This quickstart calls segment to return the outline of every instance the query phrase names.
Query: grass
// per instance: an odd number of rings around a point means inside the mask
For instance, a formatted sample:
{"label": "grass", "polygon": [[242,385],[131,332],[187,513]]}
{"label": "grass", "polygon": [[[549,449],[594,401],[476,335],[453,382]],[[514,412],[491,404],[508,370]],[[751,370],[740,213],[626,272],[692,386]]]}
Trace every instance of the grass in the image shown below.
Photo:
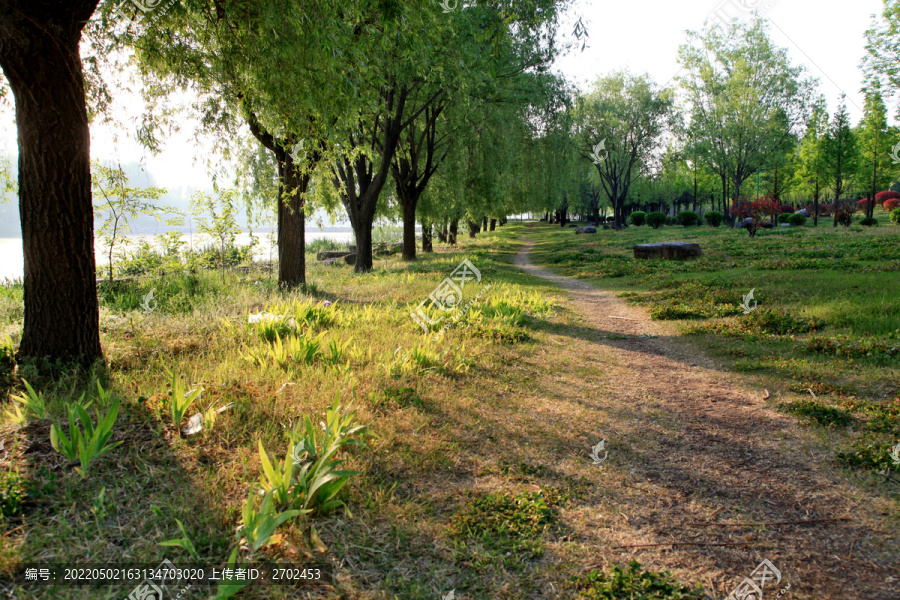
{"label": "grass", "polygon": [[[563,397],[556,377],[565,371],[563,335],[577,326],[555,290],[510,266],[523,232],[536,238],[537,258],[555,270],[612,288],[681,328],[682,337],[786,400],[804,422],[824,426],[851,468],[889,469],[891,439],[900,438],[893,335],[900,327],[896,298],[900,285],[888,269],[900,259],[890,226],[854,231],[804,228],[760,232],[756,240],[726,228],[636,228],[575,238],[572,230],[537,224],[534,231],[512,224],[406,264],[397,257],[377,258],[372,274],[355,275],[351,266],[310,266],[304,290],[280,292],[268,270],[228,276],[224,284],[216,271],[119,282],[101,293],[101,338],[107,363],[86,371],[65,365],[16,364],[5,349],[19,340],[23,312],[20,282],[0,286],[0,334],[10,336],[10,345],[0,344],[0,382],[5,396],[31,397],[22,380],[30,381],[47,414],[16,421],[13,400],[0,427],[0,450],[9,456],[0,466],[0,580],[10,580],[23,563],[52,557],[57,562],[195,562],[223,565],[230,557],[344,564],[332,590],[311,589],[309,598],[413,599],[439,597],[454,589],[458,598],[699,598],[694,570],[651,559],[638,566],[605,555],[600,569],[592,532],[597,519],[615,519],[604,531],[620,531],[624,505],[647,505],[645,481],[616,485],[643,443],[619,441],[602,472],[593,468],[586,453],[609,414],[583,412],[582,398]],[[304,503],[278,504],[296,492],[283,477],[300,434],[314,438],[336,398],[357,410],[356,421],[372,434],[335,452],[340,472],[354,472],[326,501],[332,510],[284,515]],[[121,403],[110,443],[122,443],[93,462],[85,480],[50,445],[50,423],[67,418],[67,406],[85,396],[96,403],[98,384]],[[425,334],[409,315],[465,257],[472,261],[492,288],[467,311],[454,312],[434,330]],[[629,256],[633,242],[696,238],[707,256],[692,263],[637,261]],[[33,598],[122,598],[132,589],[38,588]],[[176,372],[183,391],[203,388],[202,399],[172,419],[172,376]],[[196,435],[182,435],[174,422],[229,404]],[[275,586],[255,589],[247,598],[296,598],[297,592]],[[759,309],[746,316],[739,303],[755,287]],[[572,376],[595,383],[595,365]],[[602,399],[607,391],[589,383],[583,393]],[[249,316],[267,312],[282,318],[249,323]],[[150,289],[157,303],[151,312],[141,308]],[[209,591],[189,590],[184,599],[209,598]],[[629,339],[609,331],[605,340]]]}
{"label": "grass", "polygon": [[[645,307],[653,319],[674,322],[680,333],[721,361],[725,368],[752,376],[761,388],[772,389],[785,396],[814,392],[828,404],[839,404],[861,399],[872,406],[889,407],[900,402],[897,390],[900,343],[900,279],[893,274],[900,268],[899,229],[878,209],[879,227],[832,228],[831,224],[762,230],[751,240],[745,232],[728,228],[665,226],[657,230],[633,226],[614,234],[574,236],[570,229],[541,225],[541,243],[537,246],[538,260],[559,273],[595,282],[602,287],[616,290],[628,301]],[[850,413],[818,403],[793,403],[789,411],[827,427],[848,425],[855,417],[864,425],[848,432],[842,443],[850,450],[858,443],[882,449],[891,441],[888,434],[869,432],[860,440],[868,415]],[[659,241],[689,241],[701,243],[703,257],[687,261],[641,260],[632,258],[632,245]],[[746,314],[741,304],[748,291],[754,290],[755,309]],[[862,459],[853,464],[873,463]]]}

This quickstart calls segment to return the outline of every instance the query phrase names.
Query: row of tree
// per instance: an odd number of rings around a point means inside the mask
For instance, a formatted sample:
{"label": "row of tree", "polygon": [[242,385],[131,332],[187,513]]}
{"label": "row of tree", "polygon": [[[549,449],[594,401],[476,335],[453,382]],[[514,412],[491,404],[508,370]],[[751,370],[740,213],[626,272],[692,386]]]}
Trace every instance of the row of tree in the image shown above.
{"label": "row of tree", "polygon": [[[726,31],[712,26],[701,32],[690,32],[678,55],[683,74],[673,88],[659,89],[648,77],[619,72],[600,78],[589,92],[579,96],[557,119],[561,132],[560,168],[566,174],[537,210],[550,214],[571,212],[597,219],[602,206],[611,208],[616,228],[623,225],[630,209],[649,211],[710,208],[722,212],[733,225],[730,208],[734,200],[767,196],[800,206],[813,205],[816,225],[820,201],[832,204],[848,196],[871,198],[866,216],[871,217],[876,193],[894,184],[900,159],[892,149],[900,139],[900,130],[888,124],[884,89],[897,90],[900,79],[894,63],[881,55],[890,52],[897,36],[888,25],[869,31],[870,53],[863,65],[865,102],[861,121],[852,125],[843,95],[833,116],[828,113],[824,97],[816,92],[817,83],[803,67],[792,64],[785,50],[772,43],[764,19],[746,25],[736,24]],[[896,3],[891,3],[883,18],[898,22]]]}

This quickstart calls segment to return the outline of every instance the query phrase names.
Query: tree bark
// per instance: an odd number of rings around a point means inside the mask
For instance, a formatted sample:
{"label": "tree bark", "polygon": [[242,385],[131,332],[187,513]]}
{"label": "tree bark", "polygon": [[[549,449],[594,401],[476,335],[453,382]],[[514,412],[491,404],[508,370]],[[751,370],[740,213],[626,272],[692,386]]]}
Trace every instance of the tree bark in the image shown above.
{"label": "tree bark", "polygon": [[402,259],[409,261],[414,261],[416,257],[416,237],[415,233],[416,219],[416,207],[418,198],[414,189],[406,189],[403,185],[398,182],[396,186],[397,190],[397,196],[402,209],[403,229],[403,236]]}
{"label": "tree bark", "polygon": [[469,220],[468,223],[469,237],[473,239],[475,238],[477,233],[479,232],[479,228],[477,224],[473,221]]}
{"label": "tree bark", "polygon": [[459,220],[457,219],[450,222],[449,226],[448,243],[453,246],[457,245],[458,226]]}
{"label": "tree bark", "polygon": [[89,146],[90,139],[79,45],[82,29],[95,10],[100,0],[8,0],[0,4],[0,64],[14,94],[19,148],[19,199],[24,257],[24,327],[18,353],[20,357],[46,357],[90,364],[103,356],[99,336],[99,310],[97,293]]}
{"label": "tree bark", "polygon": [[439,228],[438,226],[437,233],[438,241],[442,243],[447,243],[447,227],[448,227],[445,221]]}
{"label": "tree bark", "polygon": [[425,253],[429,253],[433,252],[432,237],[432,223],[425,220],[421,221],[422,231],[422,251]]}
{"label": "tree bark", "polygon": [[500,217],[498,225],[501,227],[506,225],[508,221],[506,216]]}
{"label": "tree bark", "polygon": [[489,224],[489,231],[495,231],[497,220],[495,219],[490,219]]}
{"label": "tree bark", "polygon": [[277,215],[278,221],[278,230],[277,239],[279,263],[278,282],[281,287],[288,289],[305,284],[305,218],[304,207],[305,193],[310,180],[309,175],[300,175],[290,153],[285,151],[283,162],[279,160],[279,198]]}

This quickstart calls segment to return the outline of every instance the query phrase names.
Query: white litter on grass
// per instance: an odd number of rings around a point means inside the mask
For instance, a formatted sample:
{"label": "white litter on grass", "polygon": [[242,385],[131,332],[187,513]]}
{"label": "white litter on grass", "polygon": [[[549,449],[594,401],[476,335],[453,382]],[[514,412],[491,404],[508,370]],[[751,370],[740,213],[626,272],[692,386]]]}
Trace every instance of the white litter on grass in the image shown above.
{"label": "white litter on grass", "polygon": [[267,312],[262,312],[258,314],[248,314],[248,324],[265,323],[271,323],[279,321],[283,321],[293,328],[296,328],[295,320],[293,317],[289,318],[284,315],[277,315]]}
{"label": "white litter on grass", "polygon": [[288,383],[283,384],[276,393],[276,395],[281,393],[286,387],[290,386],[294,386],[297,384],[292,382],[288,382]]}
{"label": "white litter on grass", "polygon": [[[202,431],[202,427],[204,416],[212,410],[211,406],[208,410],[194,415],[189,419],[187,425],[181,432],[185,435],[193,435]],[[215,410],[216,414],[223,412],[233,406],[233,401]]]}

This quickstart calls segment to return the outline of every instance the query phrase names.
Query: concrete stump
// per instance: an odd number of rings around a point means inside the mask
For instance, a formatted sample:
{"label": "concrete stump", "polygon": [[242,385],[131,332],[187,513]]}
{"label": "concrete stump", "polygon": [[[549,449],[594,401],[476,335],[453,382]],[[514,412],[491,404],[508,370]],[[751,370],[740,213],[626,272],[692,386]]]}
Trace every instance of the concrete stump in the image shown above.
{"label": "concrete stump", "polygon": [[676,259],[682,259],[700,256],[702,255],[701,247],[698,243],[676,242],[667,242],[663,243],[641,244],[634,246],[634,258],[653,258]]}

